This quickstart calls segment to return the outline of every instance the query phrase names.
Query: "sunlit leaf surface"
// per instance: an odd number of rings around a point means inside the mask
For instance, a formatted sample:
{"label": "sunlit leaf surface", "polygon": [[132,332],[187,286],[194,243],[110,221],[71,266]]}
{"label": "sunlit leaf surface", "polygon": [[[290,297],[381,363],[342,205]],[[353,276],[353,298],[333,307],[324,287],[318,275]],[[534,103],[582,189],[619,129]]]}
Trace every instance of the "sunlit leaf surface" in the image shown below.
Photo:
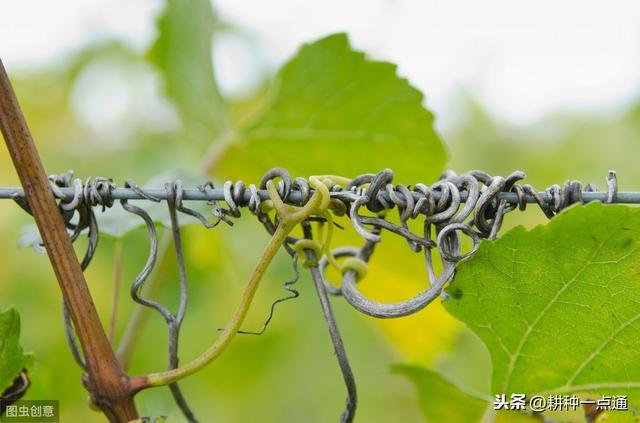
{"label": "sunlit leaf surface", "polygon": [[570,209],[543,226],[527,231],[519,227],[510,231],[494,242],[484,242],[475,256],[460,266],[454,281],[448,290],[452,300],[445,302],[446,309],[463,321],[483,339],[490,351],[493,364],[492,393],[561,394],[584,393],[628,396],[630,406],[637,407],[640,400],[640,336],[640,278],[640,210],[623,206],[606,206],[596,203]]}
{"label": "sunlit leaf surface", "polygon": [[294,58],[284,65],[277,75],[274,83],[270,101],[261,114],[248,126],[240,130],[222,162],[219,175],[246,179],[257,178],[273,166],[285,167],[298,177],[314,174],[335,174],[351,176],[392,167],[399,179],[406,183],[434,180],[442,170],[446,159],[444,148],[433,127],[433,115],[423,107],[424,96],[405,79],[397,76],[395,64],[373,61],[360,52],[352,49],[345,34],[335,34],[302,47]]}

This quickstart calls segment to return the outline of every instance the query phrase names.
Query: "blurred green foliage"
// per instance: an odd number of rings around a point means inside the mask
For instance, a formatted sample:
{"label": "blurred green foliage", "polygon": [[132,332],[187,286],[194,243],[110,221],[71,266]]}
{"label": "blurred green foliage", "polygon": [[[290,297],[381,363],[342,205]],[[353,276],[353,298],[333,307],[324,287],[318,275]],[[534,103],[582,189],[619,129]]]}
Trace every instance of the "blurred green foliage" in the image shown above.
{"label": "blurred green foliage", "polygon": [[420,406],[427,421],[434,422],[447,421],[453,423],[465,423],[479,420],[483,415],[487,407],[488,399],[475,397],[460,390],[437,373],[418,366],[404,365],[395,365],[392,370],[396,373],[405,375],[416,384]]}
{"label": "blurred green foliage", "polygon": [[459,388],[436,372],[418,366],[404,365],[397,365],[392,368],[393,372],[407,376],[416,386],[420,406],[426,421],[430,423],[442,422],[459,423],[465,423],[487,421],[492,421],[496,423],[530,423],[539,422],[539,419],[511,410],[493,411],[493,398],[482,392],[470,392]]}
{"label": "blurred green foliage", "polygon": [[[159,19],[159,36],[149,54],[140,54],[117,42],[89,46],[45,67],[17,69],[10,75],[47,170],[55,174],[72,167],[78,176],[107,175],[122,183],[127,177],[143,182],[168,169],[197,169],[202,159],[221,154],[218,147],[234,137],[213,140],[224,133],[241,134],[228,128],[245,128],[246,118],[271,103],[309,108],[294,94],[281,93],[274,100],[262,90],[250,98],[221,100],[213,78],[209,42],[221,24],[205,1],[169,2],[167,10]],[[306,274],[300,282],[301,298],[280,307],[267,333],[260,337],[240,336],[217,362],[180,384],[201,421],[299,421],[318,422],[335,421],[343,406],[344,389],[314,291]],[[502,175],[521,168],[529,174],[527,181],[541,187],[570,178],[593,182],[603,181],[609,168],[619,171],[621,189],[638,189],[640,170],[635,159],[640,151],[637,135],[640,124],[640,113],[635,109],[620,118],[604,114],[551,116],[530,127],[513,127],[486,113],[470,95],[462,100],[458,111],[464,118],[459,126],[441,134],[450,156],[449,166],[459,171],[475,168]],[[378,322],[358,314],[339,299],[333,304],[359,386],[358,422],[422,421],[418,398],[409,379],[389,372],[391,363],[410,362],[435,369],[457,386],[480,386],[487,381],[491,362],[484,345],[436,303],[412,317]],[[14,304],[23,318],[22,344],[37,355],[26,399],[59,399],[63,421],[105,421],[101,415],[89,409],[80,379],[81,371],[72,360],[65,342],[60,315],[60,294],[46,257],[14,246],[22,227],[32,219],[11,203],[0,203],[0,249],[5,283],[0,284],[0,309]],[[240,219],[233,228],[221,226],[209,232],[198,226],[187,227],[184,234],[191,299],[181,338],[181,360],[193,358],[209,345],[228,318],[243,286],[268,237],[253,219]],[[387,258],[370,264],[370,277],[361,284],[363,292],[374,297],[382,291],[386,300],[398,300],[419,292],[425,279],[421,257],[412,254],[403,241],[388,238],[379,253]],[[406,128],[395,133],[400,142],[412,134],[437,147],[437,137],[431,128],[431,116],[417,107],[423,98],[403,80],[395,78],[395,69],[389,64],[378,64],[387,82],[370,100],[377,104],[391,92],[399,96],[380,106],[389,114],[375,123],[387,126],[397,106],[407,113]],[[373,154],[358,162],[359,147],[351,146],[338,165],[330,159],[331,169],[353,166],[354,174],[363,169],[374,173],[381,166],[396,168],[399,176],[430,182],[442,168],[445,152],[434,149],[427,166],[421,153]],[[86,273],[102,321],[108,322],[111,307],[114,238],[102,237],[97,258]],[[166,330],[159,316],[151,316],[131,365],[135,375],[165,368]],[[290,261],[281,253],[265,277],[245,327],[260,328],[272,301],[281,295],[280,284],[292,276]],[[136,401],[141,415],[169,415],[169,421],[183,421],[166,388],[141,392]],[[125,235],[123,282],[132,281],[145,259],[148,246],[143,228]],[[158,266],[163,283],[160,301],[176,306],[177,268],[171,257]],[[240,175],[249,183],[261,173],[238,155],[237,163],[212,172],[220,179]],[[100,108],[100,95],[111,88],[110,81],[123,92],[119,112]],[[504,228],[522,223],[529,227],[544,221],[541,213],[532,210],[507,216]],[[0,186],[19,185],[6,151],[0,148]],[[123,286],[116,339],[120,338],[133,307]],[[311,157],[323,140],[318,135],[291,149]],[[274,122],[291,123],[277,106],[250,129]],[[264,144],[260,153],[276,160],[281,151]],[[336,243],[352,243],[356,239],[339,232]],[[364,68],[371,64],[358,55],[348,58]],[[303,173],[306,168],[285,157],[286,164]],[[338,38],[332,39],[346,56],[352,54]],[[324,162],[316,160],[305,164],[314,170]],[[299,80],[291,89],[302,89],[309,84]],[[370,137],[355,138],[364,145]],[[350,102],[341,109],[351,112]]]}
{"label": "blurred green foliage", "polygon": [[25,354],[20,344],[20,317],[18,312],[15,308],[11,308],[0,313],[0,363],[2,363],[2,367],[0,367],[0,393],[4,391],[11,386],[14,380],[22,371],[31,367],[33,358],[30,354]]}
{"label": "blurred green foliage", "polygon": [[226,106],[220,93],[213,73],[211,40],[214,34],[218,21],[212,9],[210,0],[191,0],[187,1],[169,0],[166,4],[166,9],[158,21],[158,37],[147,56],[162,72],[166,95],[175,103],[182,119],[183,134],[186,143],[206,146],[227,127]]}

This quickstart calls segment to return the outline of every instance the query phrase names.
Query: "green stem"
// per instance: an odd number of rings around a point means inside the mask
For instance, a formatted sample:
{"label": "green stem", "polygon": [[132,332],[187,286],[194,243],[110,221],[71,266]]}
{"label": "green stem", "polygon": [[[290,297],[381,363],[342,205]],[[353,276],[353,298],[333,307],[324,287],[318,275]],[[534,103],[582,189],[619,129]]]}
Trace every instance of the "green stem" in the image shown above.
{"label": "green stem", "polygon": [[265,249],[246,286],[240,302],[231,319],[213,345],[198,357],[186,364],[175,369],[146,375],[147,387],[166,385],[176,382],[183,378],[200,370],[219,356],[235,337],[247,314],[260,281],[271,262],[293,228],[293,225],[281,224],[277,228]]}
{"label": "green stem", "polygon": [[275,185],[272,180],[267,182],[266,187],[279,219],[279,223],[256,266],[243,293],[241,300],[230,321],[213,345],[198,357],[185,365],[172,370],[132,378],[132,383],[135,387],[136,391],[145,388],[170,384],[198,371],[218,357],[235,337],[246,316],[260,281],[279,249],[284,243],[295,226],[312,215],[321,215],[327,212],[330,199],[329,191],[318,178],[311,176],[309,180],[311,186],[316,190],[304,207],[287,207],[279,196]]}
{"label": "green stem", "polygon": [[115,239],[114,256],[113,291],[112,294],[112,306],[110,319],[108,339],[113,346],[114,343],[115,335],[117,324],[119,299],[119,295],[121,283],[122,265],[122,238]]}

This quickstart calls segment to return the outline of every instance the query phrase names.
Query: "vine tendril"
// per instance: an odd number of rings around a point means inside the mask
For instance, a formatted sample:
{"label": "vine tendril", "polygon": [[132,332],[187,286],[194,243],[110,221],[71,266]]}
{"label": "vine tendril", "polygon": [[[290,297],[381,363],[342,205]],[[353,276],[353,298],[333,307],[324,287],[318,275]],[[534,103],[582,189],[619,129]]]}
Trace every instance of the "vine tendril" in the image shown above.
{"label": "vine tendril", "polygon": [[[517,209],[524,211],[529,203],[535,203],[547,218],[551,218],[569,206],[594,198],[597,187],[574,180],[552,185],[541,193],[528,184],[520,184],[526,175],[518,170],[504,177],[473,170],[460,175],[448,170],[432,185],[394,183],[394,171],[387,169],[350,178],[333,175],[320,175],[293,179],[285,169],[275,168],[266,173],[258,185],[227,181],[222,184],[221,196],[214,197],[215,185],[208,180],[189,195],[207,199],[214,217],[211,221],[198,211],[184,206],[185,191],[180,180],[168,182],[162,190],[155,190],[153,195],[130,181],[125,182],[126,195],[117,191],[115,183],[107,178],[74,179],[72,171],[49,177],[49,183],[70,238],[74,242],[86,230],[88,241],[81,263],[83,271],[90,265],[98,246],[99,230],[93,207],[110,208],[118,198],[123,209],[143,219],[149,239],[149,253],[145,264],[132,283],[130,293],[135,302],[158,312],[166,322],[169,334],[167,370],[139,377],[141,389],[152,386],[169,385],[175,400],[189,421],[196,421],[176,383],[215,360],[238,333],[259,335],[265,332],[273,317],[277,304],[298,297],[299,292],[291,287],[299,280],[298,260],[302,258],[313,279],[347,389],[346,407],[341,417],[341,422],[352,422],[356,407],[355,382],[327,295],[341,296],[358,311],[377,318],[394,318],[418,312],[444,293],[443,288],[453,278],[457,264],[475,254],[482,239],[496,239],[507,214]],[[247,207],[271,236],[247,283],[231,319],[210,347],[199,356],[183,365],[179,365],[178,350],[180,328],[187,309],[187,277],[177,212],[195,217],[207,228],[215,228],[221,221],[232,226],[234,218],[241,218],[241,207]],[[404,301],[388,303],[371,300],[358,290],[357,283],[366,279],[368,267],[377,245],[388,234],[404,238],[410,251],[424,254],[427,285],[422,291]],[[178,265],[179,281],[179,304],[175,313],[154,299],[142,297],[143,285],[155,267],[158,245],[155,223],[145,209],[128,203],[128,198],[140,198],[156,202],[166,199]],[[261,331],[253,332],[240,330],[261,280],[281,246],[291,255],[294,277],[283,285],[289,294],[273,302]],[[344,246],[332,248],[334,226],[342,228],[333,218],[344,215],[348,217],[355,232],[363,238],[362,247]],[[62,307],[66,338],[73,357],[82,368],[86,368],[65,303]],[[607,204],[619,201],[618,184],[615,172],[610,171],[606,178],[607,192],[597,197]],[[32,213],[22,193],[15,191],[10,196],[23,210]],[[341,275],[340,283],[329,283],[324,275],[330,265]],[[409,221],[422,219],[422,233],[414,233]],[[303,238],[297,238],[291,235],[298,226],[302,226]],[[463,252],[462,236],[471,242],[471,248]],[[312,223],[317,224],[317,240],[312,237]],[[437,257],[442,269],[438,274],[433,263]],[[396,218],[390,211],[395,208],[398,213]]]}

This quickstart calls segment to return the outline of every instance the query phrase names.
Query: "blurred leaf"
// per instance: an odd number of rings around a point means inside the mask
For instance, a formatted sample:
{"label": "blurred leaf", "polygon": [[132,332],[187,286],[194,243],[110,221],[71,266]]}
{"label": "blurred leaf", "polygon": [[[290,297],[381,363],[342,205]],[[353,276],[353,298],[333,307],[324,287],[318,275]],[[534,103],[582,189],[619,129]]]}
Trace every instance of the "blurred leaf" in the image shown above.
{"label": "blurred leaf", "polygon": [[157,23],[159,35],[149,54],[151,59],[160,69],[164,77],[166,92],[175,104],[184,123],[187,133],[191,139],[204,144],[210,143],[225,127],[224,101],[219,91],[214,74],[212,60],[212,39],[217,22],[210,0],[169,0],[164,11]]}
{"label": "blurred leaf", "polygon": [[491,358],[485,345],[477,335],[467,328],[459,331],[453,344],[453,348],[441,357],[430,367],[439,374],[466,392],[478,392],[490,397],[491,390]]}
{"label": "blurred leaf", "polygon": [[426,421],[436,423],[442,422],[457,423],[478,423],[485,421],[517,423],[536,422],[541,421],[516,411],[509,411],[501,410],[497,412],[493,411],[492,399],[469,393],[463,391],[433,371],[418,366],[406,365],[396,365],[391,369],[395,373],[405,375],[416,385],[420,407]]}
{"label": "blurred leaf", "polygon": [[405,365],[395,365],[391,370],[395,373],[405,375],[416,385],[420,407],[427,422],[435,422],[468,423],[480,420],[487,407],[487,400],[469,395],[463,392],[434,372],[417,366]]}
{"label": "blurred leaf", "polygon": [[[99,227],[101,233],[117,238],[121,238],[131,231],[145,226],[144,221],[139,217],[122,209],[118,202],[112,208],[104,210],[106,212],[95,211]],[[170,222],[166,202],[157,203],[145,200],[143,204],[134,200],[129,202],[145,209],[151,218],[156,224],[160,224],[165,227],[170,227]],[[196,223],[189,218],[179,220],[180,226]]]}
{"label": "blurred leaf", "polygon": [[[118,203],[113,208],[105,210],[105,212],[96,211],[96,216],[101,233],[117,238],[121,238],[131,231],[145,226],[144,221],[139,217],[122,209]],[[168,212],[167,203],[163,201],[159,203],[148,201],[141,203],[132,199],[129,204],[135,204],[145,209],[154,222],[167,228],[171,227],[170,218]],[[199,212],[206,217],[212,219],[212,206],[208,206],[205,202],[199,201],[192,204],[184,205]],[[180,227],[196,224],[200,224],[199,220],[192,216],[178,212],[178,222]]]}
{"label": "blurred leaf", "polygon": [[274,166],[285,167],[295,175],[334,174],[350,176],[392,168],[399,179],[407,183],[411,182],[435,180],[443,168],[446,158],[444,148],[433,128],[433,115],[423,107],[423,95],[405,79],[397,76],[396,66],[390,63],[370,61],[363,53],[351,49],[346,34],[334,34],[302,47],[294,58],[284,65],[277,75],[269,104],[264,111],[253,123],[236,134],[220,164],[220,173],[233,178],[257,179]]}
{"label": "blurred leaf", "polygon": [[44,249],[41,245],[43,242],[38,229],[35,224],[26,225],[20,228],[20,235],[17,242],[17,246],[20,248],[26,248],[30,247],[37,251],[41,253],[45,253]]}
{"label": "blurred leaf", "polygon": [[[124,236],[128,232],[144,225],[144,221],[139,217],[124,210],[118,203],[103,213],[96,210],[96,216],[101,233],[107,234],[117,238]],[[205,182],[204,178],[184,170],[171,169],[151,178],[143,187],[148,188],[163,188],[166,182],[181,180],[185,189],[195,188]],[[130,204],[136,205],[145,209],[154,222],[170,229],[171,224],[166,201],[162,201],[158,203],[146,200],[130,200]],[[185,206],[195,210],[207,217],[211,217],[212,206],[207,205],[204,201],[198,201],[190,202],[185,200]],[[180,226],[201,223],[192,216],[178,213],[178,221]]]}
{"label": "blurred leaf", "polygon": [[567,210],[548,224],[526,231],[521,227],[513,229],[496,242],[483,242],[475,256],[460,265],[455,279],[448,289],[451,299],[444,303],[447,310],[467,324],[487,345],[493,361],[492,392],[498,394],[525,393],[531,395],[541,393],[592,393],[600,395],[627,395],[631,408],[640,406],[640,362],[636,359],[640,346],[636,323],[640,318],[640,285],[638,276],[640,271],[640,209],[592,203]]}
{"label": "blurred leaf", "polygon": [[20,332],[20,317],[18,311],[12,307],[7,310],[0,313],[0,394],[7,389],[24,369],[31,366],[33,359],[31,355],[25,354],[19,342]]}

